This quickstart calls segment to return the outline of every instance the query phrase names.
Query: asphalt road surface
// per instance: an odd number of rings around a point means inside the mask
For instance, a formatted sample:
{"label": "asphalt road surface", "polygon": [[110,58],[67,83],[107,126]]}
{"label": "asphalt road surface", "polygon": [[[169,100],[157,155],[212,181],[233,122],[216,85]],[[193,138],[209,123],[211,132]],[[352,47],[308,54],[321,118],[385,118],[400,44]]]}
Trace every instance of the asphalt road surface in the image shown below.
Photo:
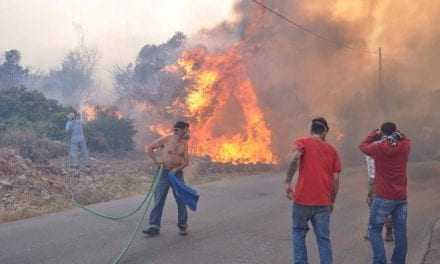
{"label": "asphalt road surface", "polygon": [[[190,214],[190,234],[185,237],[179,236],[175,225],[176,219],[176,206],[170,194],[164,215],[160,237],[148,238],[140,233],[136,238],[132,247],[120,263],[195,264],[275,263],[291,264],[291,213],[290,202],[283,196],[283,175],[268,174],[266,175],[236,177],[197,186],[201,194],[199,212]],[[0,225],[0,264],[51,263],[55,264],[70,263],[87,263],[94,264],[109,263],[124,247],[141,214],[119,222],[100,219],[74,208],[68,211]],[[341,191],[332,218],[332,236],[335,264],[354,264],[371,263],[370,244],[362,239],[366,228],[368,210],[365,201],[367,180],[363,170],[353,169],[344,173],[342,181]],[[409,220],[408,224],[409,248],[408,264],[420,264],[425,253],[432,225],[440,214],[440,203],[439,180],[431,175],[422,174],[412,175],[410,183]],[[137,197],[95,205],[94,208],[111,213],[127,211],[138,203],[141,198]],[[310,263],[319,263],[313,232],[309,232],[308,238]],[[392,244],[387,244],[389,254]]]}

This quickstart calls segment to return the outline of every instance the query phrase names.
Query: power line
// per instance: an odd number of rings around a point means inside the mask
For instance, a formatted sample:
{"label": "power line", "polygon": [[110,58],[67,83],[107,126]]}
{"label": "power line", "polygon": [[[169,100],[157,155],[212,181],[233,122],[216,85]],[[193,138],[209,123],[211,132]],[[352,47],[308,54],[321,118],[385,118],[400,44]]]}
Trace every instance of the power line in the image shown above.
{"label": "power line", "polygon": [[278,17],[284,20],[290,24],[307,33],[317,38],[328,42],[333,44],[334,45],[344,47],[344,48],[356,51],[360,51],[372,54],[378,54],[377,52],[366,49],[363,49],[354,47],[335,41],[334,40],[317,33],[296,22],[279,12],[267,6],[261,2],[257,0],[250,0],[253,2],[263,8],[267,10]]}

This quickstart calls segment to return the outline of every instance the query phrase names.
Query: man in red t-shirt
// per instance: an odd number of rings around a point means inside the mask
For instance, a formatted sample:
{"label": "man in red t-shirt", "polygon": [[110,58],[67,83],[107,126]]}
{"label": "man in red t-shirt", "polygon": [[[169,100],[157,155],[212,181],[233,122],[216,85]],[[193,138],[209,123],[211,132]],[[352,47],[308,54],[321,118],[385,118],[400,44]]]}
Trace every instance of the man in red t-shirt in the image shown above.
{"label": "man in red t-shirt", "polygon": [[[341,163],[337,152],[334,147],[324,140],[329,130],[328,123],[323,117],[312,119],[311,130],[311,136],[299,139],[295,141],[293,158],[290,164],[285,183],[286,196],[294,202],[292,211],[293,227],[292,235],[293,245],[294,264],[304,264],[308,263],[307,256],[307,250],[305,242],[306,235],[309,229],[308,222],[311,221],[316,236],[320,257],[320,264],[331,264],[333,261],[329,227],[330,217],[339,187],[339,174],[341,170]],[[292,186],[292,179],[299,165],[299,175],[294,188]]]}
{"label": "man in red t-shirt", "polygon": [[[406,264],[407,246],[406,224],[407,220],[407,179],[406,170],[410,149],[410,140],[397,130],[397,125],[391,122],[387,122],[382,125],[380,130],[375,130],[369,133],[369,134],[359,147],[363,153],[372,157],[375,161],[376,170],[375,183],[375,194],[370,211],[369,230],[369,236],[373,251],[373,264],[386,264],[386,257],[383,239],[381,235],[383,227],[387,217],[391,215],[394,226],[395,246],[392,258],[392,264]],[[379,139],[383,140],[378,143],[373,143]]]}

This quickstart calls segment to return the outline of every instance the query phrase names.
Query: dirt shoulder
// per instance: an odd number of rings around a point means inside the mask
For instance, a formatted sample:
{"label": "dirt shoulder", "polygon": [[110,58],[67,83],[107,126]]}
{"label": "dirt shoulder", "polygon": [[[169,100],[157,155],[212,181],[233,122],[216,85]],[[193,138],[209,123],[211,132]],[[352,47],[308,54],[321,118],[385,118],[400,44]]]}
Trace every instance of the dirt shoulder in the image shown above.
{"label": "dirt shoulder", "polygon": [[[23,158],[13,149],[0,148],[0,223],[8,222],[60,211],[73,207],[72,194],[78,202],[85,205],[114,200],[144,194],[149,188],[152,177],[156,172],[156,168],[142,152],[128,152],[118,155],[92,154],[90,168],[81,170],[79,179],[74,177],[74,171],[66,166],[67,156],[49,160],[45,163],[35,163]],[[227,167],[217,167],[209,165],[202,159],[193,158],[189,167],[185,169],[185,178],[191,185],[195,185],[219,180],[224,178],[255,174],[255,171],[264,171],[264,169],[257,166],[250,169],[244,166]]]}
{"label": "dirt shoulder", "polygon": [[65,187],[70,186],[77,200],[84,204],[89,204],[108,201],[145,193],[149,185],[153,168],[147,161],[144,154],[135,152],[125,153],[118,156],[102,155],[94,155],[91,160],[91,165],[89,169],[81,170],[80,178],[73,177],[74,173],[66,165],[66,157],[54,159],[44,164],[38,164],[24,159],[11,149],[0,149],[0,199],[1,203],[0,210],[0,223],[16,220],[59,211],[72,207],[70,190]]}

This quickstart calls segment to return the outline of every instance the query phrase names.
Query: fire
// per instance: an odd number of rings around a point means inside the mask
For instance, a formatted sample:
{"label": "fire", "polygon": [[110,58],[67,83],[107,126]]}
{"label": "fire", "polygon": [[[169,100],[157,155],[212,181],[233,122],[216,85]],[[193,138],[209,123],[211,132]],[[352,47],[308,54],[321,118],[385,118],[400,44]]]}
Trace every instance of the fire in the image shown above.
{"label": "fire", "polygon": [[217,162],[229,163],[276,163],[276,158],[271,149],[272,134],[266,123],[253,86],[248,76],[237,47],[233,47],[224,53],[209,53],[204,49],[199,48],[184,52],[178,63],[184,73],[184,77],[189,83],[187,96],[184,100],[188,119],[193,120],[191,127],[191,136],[190,147],[193,154],[198,155],[207,155]]}
{"label": "fire", "polygon": [[172,133],[172,131],[169,126],[166,126],[162,124],[157,124],[149,126],[149,130],[161,136],[163,136],[168,135]]}
{"label": "fire", "polygon": [[191,77],[194,78],[194,84],[191,88],[191,90],[186,99],[186,104],[191,114],[197,114],[197,112],[202,110],[209,106],[212,102],[214,98],[212,91],[213,86],[218,80],[218,74],[213,71],[206,71],[194,76],[195,73],[189,72]]}
{"label": "fire", "polygon": [[175,65],[168,65],[161,69],[162,73],[163,72],[175,73],[178,72],[178,67]]}
{"label": "fire", "polygon": [[90,105],[86,105],[81,108],[81,111],[83,114],[84,119],[89,122],[97,119],[98,113],[99,111],[105,112],[118,119],[122,119],[123,117],[123,113],[111,107],[105,107]]}
{"label": "fire", "polygon": [[96,120],[97,116],[97,110],[96,106],[88,105],[86,105],[82,107],[81,111],[83,114],[85,120],[87,121],[91,121]]}

